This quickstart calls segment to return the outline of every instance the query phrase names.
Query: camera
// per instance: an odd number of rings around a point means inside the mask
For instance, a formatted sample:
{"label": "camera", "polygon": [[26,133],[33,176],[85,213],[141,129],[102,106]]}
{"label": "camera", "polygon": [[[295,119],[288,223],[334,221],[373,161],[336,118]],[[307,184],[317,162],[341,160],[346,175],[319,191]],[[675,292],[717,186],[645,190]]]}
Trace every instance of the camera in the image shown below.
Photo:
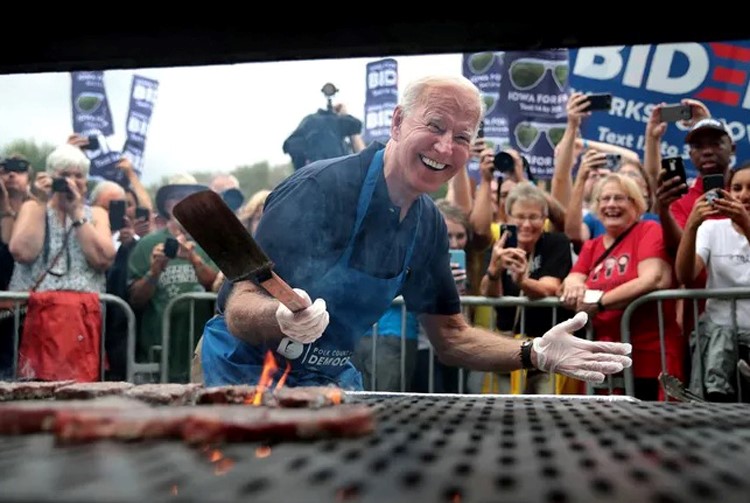
{"label": "camera", "polygon": [[[515,162],[513,157],[509,153],[505,152],[497,152],[494,157],[494,170],[503,173],[512,173],[514,169]],[[522,160],[524,171],[528,173],[529,171],[529,164],[527,159],[523,156],[519,154]]]}
{"label": "camera", "polygon": [[66,177],[58,177],[53,179],[52,184],[52,192],[68,193],[71,191],[68,185]]}

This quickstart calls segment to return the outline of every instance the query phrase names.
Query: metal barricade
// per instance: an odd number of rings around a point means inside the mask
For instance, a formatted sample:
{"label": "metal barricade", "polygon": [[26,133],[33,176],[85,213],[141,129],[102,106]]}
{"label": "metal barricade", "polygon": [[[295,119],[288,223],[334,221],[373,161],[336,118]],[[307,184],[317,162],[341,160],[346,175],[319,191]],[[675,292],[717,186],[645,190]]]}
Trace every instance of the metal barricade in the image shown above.
{"label": "metal barricade", "polygon": [[[663,300],[692,300],[692,308],[696,338],[696,347],[700,348],[698,341],[700,335],[698,329],[698,300],[718,299],[725,300],[730,300],[730,310],[732,322],[732,332],[734,336],[736,346],[738,333],[737,316],[737,300],[750,299],[750,288],[725,288],[723,289],[675,289],[655,291],[644,295],[632,301],[624,311],[621,322],[621,332],[622,342],[630,342],[630,327],[632,315],[638,307],[649,302],[657,302],[658,321],[660,350],[660,357],[662,372],[667,373],[664,325]],[[737,378],[738,392],[741,385],[739,374]],[[632,371],[630,377],[630,388],[633,388]],[[702,373],[702,367],[697,370]]]}
{"label": "metal barricade", "polygon": [[[557,325],[558,309],[563,306],[557,297],[551,297],[534,300],[523,297],[514,297],[510,296],[500,297],[460,296],[462,311],[471,325],[468,315],[469,308],[479,306],[502,307],[521,307],[520,322],[520,333],[525,333],[526,317],[526,308],[533,307],[544,307],[552,309],[552,326]],[[401,324],[400,391],[407,391],[406,386],[406,308],[403,297],[398,296],[393,302],[391,306],[401,306]],[[377,387],[377,350],[378,328],[377,323],[373,326],[372,335],[372,368],[371,391],[375,391]],[[434,393],[434,366],[435,356],[433,346],[429,345],[429,359],[428,392]],[[464,369],[459,369],[457,388],[459,393],[464,393]],[[493,308],[490,323],[491,327],[496,325],[495,312]]]}
{"label": "metal barricade", "polygon": [[[125,300],[111,294],[99,294],[99,299],[102,304],[102,318],[101,322],[102,330],[100,345],[100,380],[104,380],[105,363],[106,353],[105,349],[106,329],[106,304],[110,303],[116,305],[125,312],[127,320],[127,344],[126,379],[131,383],[134,379],[134,375],[139,372],[147,372],[153,370],[149,364],[139,364],[135,362],[135,330],[136,324],[134,312]],[[20,337],[19,333],[23,308],[18,302],[29,300],[30,292],[16,292],[2,291],[0,295],[0,300],[7,300],[16,301],[13,312],[14,325],[13,330],[13,359],[12,370],[15,377],[17,371],[18,353]]]}
{"label": "metal barricade", "polygon": [[170,340],[171,316],[174,306],[181,302],[190,301],[189,322],[189,329],[188,338],[189,342],[188,361],[188,369],[192,364],[193,352],[196,344],[194,330],[195,322],[195,301],[209,301],[216,302],[218,295],[213,292],[190,292],[181,294],[171,299],[164,309],[162,321],[162,341],[161,356],[159,365],[160,377],[161,382],[165,383],[169,382],[169,356]]}

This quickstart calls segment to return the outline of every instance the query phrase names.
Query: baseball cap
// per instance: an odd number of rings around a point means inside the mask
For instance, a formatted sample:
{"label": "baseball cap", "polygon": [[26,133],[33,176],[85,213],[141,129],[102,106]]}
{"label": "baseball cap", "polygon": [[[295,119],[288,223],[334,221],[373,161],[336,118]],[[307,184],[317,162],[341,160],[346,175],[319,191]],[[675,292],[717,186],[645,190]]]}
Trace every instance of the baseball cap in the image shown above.
{"label": "baseball cap", "polygon": [[698,132],[702,131],[711,130],[718,131],[731,137],[728,130],[720,120],[713,118],[706,118],[700,120],[694,124],[688,133],[685,138],[685,143],[690,143]]}

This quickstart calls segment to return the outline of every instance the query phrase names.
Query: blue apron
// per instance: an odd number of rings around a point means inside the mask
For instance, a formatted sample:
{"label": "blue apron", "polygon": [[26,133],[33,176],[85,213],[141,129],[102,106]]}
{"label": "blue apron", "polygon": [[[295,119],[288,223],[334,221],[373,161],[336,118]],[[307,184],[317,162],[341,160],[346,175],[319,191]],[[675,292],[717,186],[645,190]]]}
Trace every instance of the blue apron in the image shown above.
{"label": "blue apron", "polygon": [[223,315],[216,316],[207,323],[203,334],[202,361],[205,385],[210,386],[230,384],[254,384],[258,381],[266,352],[270,349],[275,351],[280,369],[276,376],[278,379],[288,360],[292,369],[286,380],[289,386],[309,386],[333,384],[346,389],[362,390],[362,377],[350,360],[360,339],[390,306],[403,285],[418,235],[422,209],[422,199],[417,200],[417,225],[398,276],[385,279],[375,277],[349,266],[355,241],[371,201],[379,176],[383,169],[383,149],[374,155],[359,196],[355,225],[344,252],[336,263],[312,285],[308,285],[305,289],[312,299],[325,298],[330,316],[329,325],[321,338],[310,344],[302,344],[285,338],[275,347],[264,345],[250,345],[229,334]]}

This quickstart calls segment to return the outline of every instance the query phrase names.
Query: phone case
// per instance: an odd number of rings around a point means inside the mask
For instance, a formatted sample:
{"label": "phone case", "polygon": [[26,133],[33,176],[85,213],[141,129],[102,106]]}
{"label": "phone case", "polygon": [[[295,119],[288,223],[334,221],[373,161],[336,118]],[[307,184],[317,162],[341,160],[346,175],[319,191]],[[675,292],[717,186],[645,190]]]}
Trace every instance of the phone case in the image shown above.
{"label": "phone case", "polygon": [[661,109],[661,122],[675,122],[683,120],[689,120],[692,116],[692,111],[689,105],[683,105],[679,104],[675,105],[666,106]]}
{"label": "phone case", "polygon": [[589,101],[590,105],[586,110],[590,111],[601,110],[610,110],[612,102],[612,94],[593,94],[588,96]]}

